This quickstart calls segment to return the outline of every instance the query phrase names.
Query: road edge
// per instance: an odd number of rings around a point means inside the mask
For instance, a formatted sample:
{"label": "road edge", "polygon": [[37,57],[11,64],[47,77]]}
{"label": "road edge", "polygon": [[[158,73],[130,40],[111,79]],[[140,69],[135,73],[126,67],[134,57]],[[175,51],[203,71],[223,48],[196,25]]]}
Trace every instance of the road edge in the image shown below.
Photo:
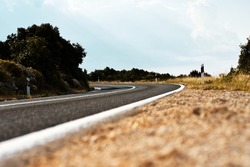
{"label": "road edge", "polygon": [[103,123],[111,122],[119,119],[126,116],[134,115],[138,113],[138,111],[132,109],[142,106],[169,95],[182,91],[185,87],[184,85],[176,84],[171,85],[178,85],[181,87],[176,90],[159,95],[126,105],[116,108],[112,109],[93,115],[65,123],[49,128],[22,136],[5,141],[0,143],[0,159],[1,161],[5,159],[10,158],[15,155],[21,152],[25,151],[34,147],[43,145],[49,142],[51,142],[70,134],[74,133],[80,130],[87,129],[94,127]]}

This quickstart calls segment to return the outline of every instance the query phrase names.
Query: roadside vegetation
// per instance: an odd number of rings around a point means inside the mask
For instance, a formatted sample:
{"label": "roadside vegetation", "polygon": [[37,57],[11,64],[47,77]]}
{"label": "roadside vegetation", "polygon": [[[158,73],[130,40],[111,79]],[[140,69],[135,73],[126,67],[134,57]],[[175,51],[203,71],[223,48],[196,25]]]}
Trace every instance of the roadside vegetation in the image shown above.
{"label": "roadside vegetation", "polygon": [[244,74],[237,74],[233,76],[227,75],[223,75],[219,77],[205,77],[205,83],[203,84],[201,84],[201,82],[200,78],[194,77],[185,77],[170,79],[165,81],[165,83],[179,83],[184,85],[188,87],[187,88],[197,89],[210,90],[231,90],[236,91],[234,90],[246,91],[250,92],[250,75]]}
{"label": "roadside vegetation", "polygon": [[61,94],[72,93],[76,91],[89,91],[89,86],[86,77],[88,71],[80,69],[79,67],[86,55],[85,49],[78,43],[72,43],[61,36],[58,28],[48,24],[41,24],[40,26],[36,25],[33,25],[27,28],[18,28],[16,34],[7,35],[7,40],[3,42],[0,40],[0,97],[20,98],[25,95],[25,90],[27,83],[27,77],[30,81],[30,85],[33,96],[44,96],[53,94]]}

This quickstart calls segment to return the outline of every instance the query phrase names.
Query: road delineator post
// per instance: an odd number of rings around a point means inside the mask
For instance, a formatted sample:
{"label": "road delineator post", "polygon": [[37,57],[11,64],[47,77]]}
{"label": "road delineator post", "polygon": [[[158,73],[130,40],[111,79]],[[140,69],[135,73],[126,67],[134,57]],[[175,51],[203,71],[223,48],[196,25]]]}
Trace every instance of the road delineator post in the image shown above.
{"label": "road delineator post", "polygon": [[30,95],[30,78],[27,77],[26,79],[27,81],[27,88],[26,86],[27,96],[29,99]]}
{"label": "road delineator post", "polygon": [[201,67],[201,84],[204,84],[204,78],[205,74],[204,69],[204,64],[202,64]]}

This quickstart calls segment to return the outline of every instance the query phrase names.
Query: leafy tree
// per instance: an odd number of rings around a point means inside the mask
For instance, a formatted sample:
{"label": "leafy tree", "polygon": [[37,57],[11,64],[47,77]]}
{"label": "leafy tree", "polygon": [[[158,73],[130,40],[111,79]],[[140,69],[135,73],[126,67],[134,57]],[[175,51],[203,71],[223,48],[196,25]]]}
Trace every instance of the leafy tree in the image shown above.
{"label": "leafy tree", "polygon": [[[43,62],[47,62],[50,52],[48,48],[48,45],[46,40],[40,37],[35,36],[33,37],[28,37],[27,39],[19,40],[15,40],[9,43],[10,44],[11,58],[16,62],[23,65],[28,67],[32,67],[36,68],[41,69],[41,63],[43,59],[45,61]],[[44,63],[44,64],[48,64],[48,63]]]}
{"label": "leafy tree", "polygon": [[49,85],[60,89],[64,89],[64,85],[63,80],[66,79],[70,84],[74,82],[71,80],[77,79],[83,84],[88,86],[85,75],[87,75],[79,68],[79,64],[83,63],[83,58],[87,56],[84,48],[80,44],[76,43],[71,44],[70,42],[61,37],[59,31],[58,27],[54,27],[49,24],[41,24],[40,26],[34,25],[26,29],[24,28],[17,28],[17,34],[12,34],[8,36],[6,42],[0,42],[0,58],[8,59],[14,61],[27,67],[31,67],[35,69],[40,71]]}
{"label": "leafy tree", "polygon": [[241,51],[239,57],[238,63],[238,67],[239,71],[245,73],[250,74],[250,38],[247,38],[247,43],[244,45],[240,45]]}
{"label": "leafy tree", "polygon": [[200,77],[201,75],[201,73],[196,70],[194,70],[190,72],[189,77]]}

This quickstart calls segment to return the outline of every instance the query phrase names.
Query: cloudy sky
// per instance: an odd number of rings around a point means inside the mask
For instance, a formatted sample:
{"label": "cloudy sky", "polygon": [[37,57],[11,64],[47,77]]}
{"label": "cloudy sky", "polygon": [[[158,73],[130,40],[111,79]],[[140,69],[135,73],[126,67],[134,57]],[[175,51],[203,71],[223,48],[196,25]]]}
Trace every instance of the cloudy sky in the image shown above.
{"label": "cloudy sky", "polygon": [[0,35],[0,40],[5,41],[8,34],[16,33],[17,27],[22,27],[26,28],[34,24],[48,23],[58,27],[62,37],[75,43],[78,42],[86,49],[87,55],[81,67],[90,72],[96,69],[102,69],[107,66],[118,70],[136,68],[163,73],[169,73],[175,75],[186,74],[195,69],[199,70],[202,63],[204,63],[206,72],[216,76],[220,73],[228,72],[231,67],[236,67],[240,50],[239,45],[247,42],[246,38],[250,36],[250,22],[248,18],[250,14],[250,0],[0,0],[0,20],[1,24]]}

